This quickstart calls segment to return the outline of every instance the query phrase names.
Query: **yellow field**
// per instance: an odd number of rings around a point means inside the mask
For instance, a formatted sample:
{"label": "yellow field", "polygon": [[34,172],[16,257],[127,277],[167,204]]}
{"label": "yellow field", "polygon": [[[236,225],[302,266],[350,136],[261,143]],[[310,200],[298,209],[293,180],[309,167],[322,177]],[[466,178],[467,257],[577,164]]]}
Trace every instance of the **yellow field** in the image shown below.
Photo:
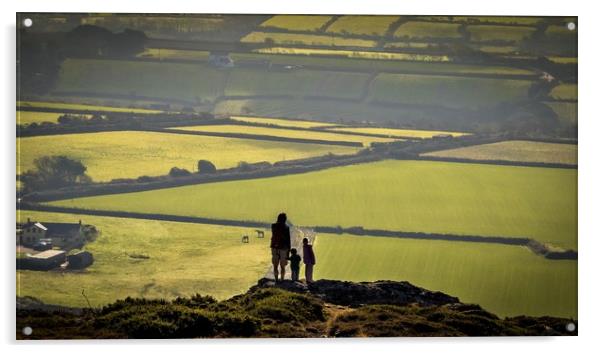
{"label": "yellow field", "polygon": [[383,36],[386,32],[392,23],[398,20],[399,16],[343,16],[328,27],[326,31],[330,33],[343,34],[371,35],[378,36]]}
{"label": "yellow field", "polygon": [[500,46],[484,45],[486,46],[482,46],[478,47],[478,51],[479,50],[486,53],[497,54],[511,54],[518,51],[518,48],[515,46]]}
{"label": "yellow field", "polygon": [[429,47],[429,43],[409,42],[389,42],[384,45],[385,50],[386,49],[390,48],[401,49],[425,49]]}
{"label": "yellow field", "polygon": [[543,18],[535,17],[520,17],[506,16],[508,17],[500,16],[420,16],[417,18],[421,19],[433,21],[449,22],[460,23],[495,23],[506,24],[529,25],[533,25],[541,21]]}
{"label": "yellow field", "polygon": [[159,110],[143,109],[137,108],[115,107],[81,104],[54,102],[25,101],[17,101],[17,107],[25,107],[48,108],[56,109],[77,110],[105,111],[120,112],[150,113],[158,113],[163,112]]}
{"label": "yellow field", "polygon": [[299,34],[289,33],[252,32],[251,32],[241,39],[241,42],[246,43],[264,43],[271,40],[274,44],[299,45],[335,46],[369,47],[374,47],[378,42],[371,40],[357,39],[338,37],[326,35]]}
{"label": "yellow field", "polygon": [[470,38],[473,42],[496,41],[518,42],[526,38],[537,30],[533,27],[519,26],[506,26],[484,25],[471,25],[466,27],[466,30],[471,34]]}
{"label": "yellow field", "polygon": [[49,122],[56,123],[59,117],[66,114],[64,113],[57,113],[41,112],[21,111],[17,111],[17,117],[16,123],[20,125],[35,123]]}
{"label": "yellow field", "polygon": [[230,119],[238,121],[271,125],[281,126],[286,127],[293,127],[308,128],[328,126],[335,126],[336,124],[314,121],[308,121],[285,119],[271,118],[257,117],[253,117],[232,116]]}
{"label": "yellow field", "polygon": [[479,145],[427,153],[423,155],[427,156],[446,157],[480,160],[499,160],[525,162],[559,163],[577,165],[577,145],[548,143],[527,141],[504,141],[496,143]]}
{"label": "yellow field", "polygon": [[309,15],[276,15],[261,24],[260,27],[270,27],[284,29],[292,31],[315,31],[319,29],[333,17],[331,16],[323,16],[317,15],[313,16]]}
{"label": "yellow field", "polygon": [[388,142],[395,141],[394,139],[377,137],[359,136],[340,134],[327,132],[294,130],[275,128],[251,126],[231,125],[204,125],[202,126],[173,128],[173,129],[190,131],[217,132],[243,134],[250,134],[274,136],[290,138],[297,138],[312,139],[328,141],[341,141],[360,142],[367,146],[372,142]]}
{"label": "yellow field", "polygon": [[568,57],[552,56],[548,56],[547,59],[555,63],[566,64],[576,64],[579,62],[578,61],[577,57]]}
{"label": "yellow field", "polygon": [[193,171],[199,158],[212,161],[218,169],[234,167],[241,161],[252,162],[267,161],[272,162],[316,156],[330,153],[339,154],[354,153],[358,148],[298,143],[292,143],[187,135],[151,132],[102,132],[98,133],[75,134],[21,138],[17,139],[17,173],[31,169],[35,158],[50,155],[64,155],[83,162],[88,168],[88,173],[94,181],[107,181],[117,178],[134,178],[145,175],[154,176],[167,174],[170,169],[175,166]]}
{"label": "yellow field", "polygon": [[393,137],[409,137],[426,138],[430,138],[436,135],[443,134],[448,134],[454,137],[468,135],[467,133],[453,132],[442,131],[422,130],[399,129],[381,128],[364,128],[344,127],[340,128],[336,127],[327,130],[338,131],[343,131],[363,133],[369,134],[386,135]]}
{"label": "yellow field", "polygon": [[462,36],[459,31],[460,24],[450,23],[438,23],[428,22],[410,21],[405,23],[404,23],[395,31],[394,36],[400,38],[418,38],[422,39],[427,38],[461,38]]}
{"label": "yellow field", "polygon": [[578,89],[577,84],[561,84],[554,87],[549,94],[550,97],[555,99],[577,100],[578,94]]}
{"label": "yellow field", "polygon": [[412,61],[439,62],[446,62],[451,61],[449,57],[445,55],[412,54],[408,53],[377,52],[369,51],[334,50],[329,49],[297,48],[291,48],[273,47],[253,50],[258,53],[279,54],[305,55],[318,56],[326,56],[330,57],[334,56],[350,58],[372,59],[389,60]]}

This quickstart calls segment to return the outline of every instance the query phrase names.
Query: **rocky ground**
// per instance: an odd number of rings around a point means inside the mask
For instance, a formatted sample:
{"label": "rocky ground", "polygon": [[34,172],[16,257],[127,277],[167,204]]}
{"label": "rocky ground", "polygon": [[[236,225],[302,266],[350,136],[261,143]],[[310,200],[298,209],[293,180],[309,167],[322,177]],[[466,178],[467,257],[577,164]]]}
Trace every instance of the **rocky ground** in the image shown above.
{"label": "rocky ground", "polygon": [[[488,336],[511,335],[577,335],[576,321],[563,318],[522,316],[502,319],[474,304],[462,303],[456,298],[440,292],[429,291],[406,282],[382,281],[360,283],[328,280],[320,280],[307,285],[303,282],[286,281],[277,283],[264,277],[246,293],[219,302],[210,297],[197,295],[189,298],[180,298],[170,301],[127,298],[98,309],[78,309],[47,305],[32,298],[17,298],[17,339],[109,338],[174,338],[197,337],[217,338],[238,337],[381,337],[414,336]],[[31,335],[22,334],[25,327],[32,327]],[[569,332],[566,328],[574,323],[575,331]]]}

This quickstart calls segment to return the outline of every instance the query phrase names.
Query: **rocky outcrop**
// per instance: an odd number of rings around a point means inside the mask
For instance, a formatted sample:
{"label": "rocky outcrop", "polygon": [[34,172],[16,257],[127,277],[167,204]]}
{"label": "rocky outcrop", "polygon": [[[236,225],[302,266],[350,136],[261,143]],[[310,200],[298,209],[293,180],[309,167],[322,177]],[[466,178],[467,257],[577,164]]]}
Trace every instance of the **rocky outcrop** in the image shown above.
{"label": "rocky outcrop", "polygon": [[386,281],[364,282],[353,282],[321,279],[308,285],[303,282],[295,282],[289,281],[279,282],[263,277],[256,286],[250,288],[250,293],[260,288],[279,288],[298,293],[309,293],[328,303],[352,307],[374,304],[407,305],[415,303],[424,306],[429,306],[459,303],[459,299],[440,292],[427,290],[413,285],[408,282]]}

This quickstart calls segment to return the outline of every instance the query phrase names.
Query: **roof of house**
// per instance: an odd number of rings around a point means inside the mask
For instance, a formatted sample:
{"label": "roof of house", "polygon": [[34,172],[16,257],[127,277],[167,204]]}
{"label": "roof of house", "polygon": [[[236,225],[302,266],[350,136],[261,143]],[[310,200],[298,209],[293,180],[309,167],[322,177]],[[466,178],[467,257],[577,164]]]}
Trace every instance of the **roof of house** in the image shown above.
{"label": "roof of house", "polygon": [[79,223],[44,223],[44,225],[48,229],[46,234],[47,236],[58,235],[67,235],[75,233],[79,233],[81,226]]}
{"label": "roof of house", "polygon": [[39,259],[48,259],[52,258],[56,256],[64,255],[66,251],[60,250],[47,250],[31,256],[30,257],[30,258]]}

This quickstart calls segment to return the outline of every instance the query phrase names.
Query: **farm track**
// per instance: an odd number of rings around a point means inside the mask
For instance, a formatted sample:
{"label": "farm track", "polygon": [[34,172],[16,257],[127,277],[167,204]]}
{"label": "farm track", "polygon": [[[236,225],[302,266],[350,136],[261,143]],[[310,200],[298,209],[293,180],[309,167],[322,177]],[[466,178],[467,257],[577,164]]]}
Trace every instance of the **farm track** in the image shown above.
{"label": "farm track", "polygon": [[[423,233],[370,229],[365,229],[361,227],[352,227],[346,228],[327,226],[310,226],[296,229],[307,230],[300,233],[315,234],[313,232],[339,234],[346,233],[361,236],[373,236],[412,239],[454,241],[484,243],[526,247],[535,254],[551,260],[576,260],[579,255],[575,250],[552,250],[548,245],[527,237],[514,237],[471,235],[441,234],[437,233]],[[69,207],[63,207],[21,202],[17,204],[17,210],[24,210],[63,213],[96,216],[113,217],[189,223],[269,229],[270,225],[264,222],[208,218],[204,217],[186,216],[162,214],[153,214],[121,211],[99,210],[84,209]],[[294,245],[299,240],[295,238]]]}

